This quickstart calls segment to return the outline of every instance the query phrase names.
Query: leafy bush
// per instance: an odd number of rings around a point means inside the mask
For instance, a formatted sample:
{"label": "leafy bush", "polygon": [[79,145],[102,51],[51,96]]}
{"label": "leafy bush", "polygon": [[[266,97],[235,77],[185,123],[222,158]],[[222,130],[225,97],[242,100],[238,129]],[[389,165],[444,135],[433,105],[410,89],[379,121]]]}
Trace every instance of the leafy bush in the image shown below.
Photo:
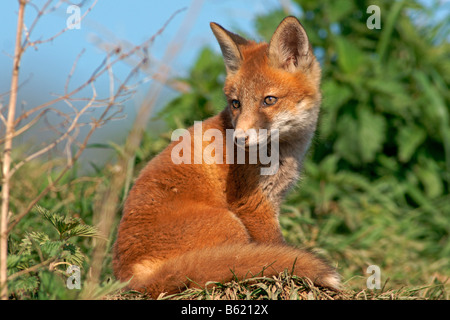
{"label": "leafy bush", "polygon": [[96,228],[82,223],[81,219],[50,212],[42,207],[37,206],[36,209],[41,217],[50,224],[52,228],[46,228],[42,231],[27,231],[20,243],[10,242],[10,246],[8,258],[8,272],[11,279],[8,284],[10,291],[15,298],[36,298],[40,299],[53,298],[67,298],[72,296],[66,287],[65,279],[69,276],[65,273],[69,266],[76,266],[83,268],[87,257],[73,240],[82,237],[94,237],[98,236]]}

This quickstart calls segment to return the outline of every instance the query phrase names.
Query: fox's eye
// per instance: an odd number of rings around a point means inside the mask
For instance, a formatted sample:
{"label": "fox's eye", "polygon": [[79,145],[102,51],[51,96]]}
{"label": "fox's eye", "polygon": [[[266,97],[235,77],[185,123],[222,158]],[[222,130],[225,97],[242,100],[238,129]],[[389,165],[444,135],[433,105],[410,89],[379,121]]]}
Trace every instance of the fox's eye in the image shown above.
{"label": "fox's eye", "polygon": [[238,100],[232,100],[231,103],[232,107],[236,109],[239,109],[240,107],[240,101]]}
{"label": "fox's eye", "polygon": [[276,97],[272,96],[268,96],[264,98],[264,104],[265,106],[269,106],[274,105],[277,101],[278,99]]}

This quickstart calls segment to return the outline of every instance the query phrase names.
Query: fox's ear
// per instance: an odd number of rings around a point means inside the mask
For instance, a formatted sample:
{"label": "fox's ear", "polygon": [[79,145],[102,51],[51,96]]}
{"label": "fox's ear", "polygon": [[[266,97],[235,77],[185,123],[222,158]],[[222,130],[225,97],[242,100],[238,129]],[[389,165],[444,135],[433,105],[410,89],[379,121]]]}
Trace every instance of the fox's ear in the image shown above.
{"label": "fox's ear", "polygon": [[225,29],[219,25],[215,23],[211,22],[210,26],[220,46],[226,67],[227,73],[234,73],[238,70],[240,66],[242,61],[242,57],[241,53],[239,49],[239,45],[245,45],[247,42],[247,40],[238,35],[231,32]]}
{"label": "fox's ear", "polygon": [[292,72],[301,69],[305,69],[310,65],[312,57],[312,53],[310,48],[310,44],[306,32],[300,22],[294,17],[291,16],[284,19],[277,28],[273,35],[269,44],[269,58],[272,64],[276,67],[282,68]]}

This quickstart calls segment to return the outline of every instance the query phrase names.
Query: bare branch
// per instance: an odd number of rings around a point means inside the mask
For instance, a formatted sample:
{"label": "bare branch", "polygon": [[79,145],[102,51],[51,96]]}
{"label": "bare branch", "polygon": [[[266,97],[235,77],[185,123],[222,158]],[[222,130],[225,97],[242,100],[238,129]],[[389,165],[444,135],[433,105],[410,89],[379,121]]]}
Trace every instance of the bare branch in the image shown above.
{"label": "bare branch", "polygon": [[[48,0],[44,5],[41,10],[39,10],[37,15],[30,28],[26,34],[26,40],[23,45],[24,51],[29,47],[36,47],[41,44],[48,43],[46,42],[51,42],[64,33],[71,29],[67,26],[52,36],[44,40],[40,40],[32,41],[30,40],[30,36],[42,15],[47,14],[52,11],[56,10],[61,4],[66,1],[61,1],[53,7],[48,11],[46,13],[46,10],[52,1]],[[85,12],[80,18],[80,23],[86,17],[88,13],[92,11],[98,1],[99,0],[95,0],[92,4]]]}
{"label": "bare branch", "polygon": [[141,44],[134,47],[128,51],[120,53],[117,57],[108,64],[107,63],[110,56],[113,56],[114,52],[108,54],[107,56],[94,71],[91,75],[88,80],[81,85],[75,89],[65,94],[47,102],[37,106],[27,111],[22,114],[16,119],[15,126],[16,126],[23,120],[29,117],[34,113],[39,111],[61,101],[66,100],[74,96],[80,92],[87,87],[90,83],[95,81],[101,76],[105,73],[109,71],[109,68],[113,66],[117,63],[133,55],[144,48],[146,48],[152,43],[153,43],[157,35],[161,34],[164,29],[168,24],[175,16],[175,15],[184,10],[185,9],[180,9],[175,12],[158,32],[150,38]]}
{"label": "bare branch", "polygon": [[[75,129],[81,116],[90,108],[95,100],[97,95],[96,92],[95,87],[92,83],[93,92],[92,99],[83,108],[74,118],[72,123],[65,133],[56,139],[53,143],[49,144],[45,147],[30,155],[18,163],[12,168],[10,172],[10,177],[22,166],[26,163],[38,157],[52,149],[56,146],[61,142],[70,137],[70,133]],[[70,165],[72,167],[72,160]]]}
{"label": "bare branch", "polygon": [[70,81],[74,73],[79,60],[84,53],[85,51],[85,49],[82,49],[82,50],[78,55],[75,60],[72,66],[71,70],[68,75],[66,81],[66,83],[64,88],[64,92],[67,96],[68,92],[68,88],[70,83]]}
{"label": "bare branch", "polygon": [[38,270],[42,267],[48,265],[57,260],[57,257],[52,257],[40,263],[26,269],[19,271],[8,276],[7,280],[10,281],[11,281],[22,275],[33,272]]}
{"label": "bare branch", "polygon": [[27,0],[20,0],[16,33],[16,40],[13,67],[11,82],[10,97],[8,109],[8,115],[6,125],[6,137],[2,160],[2,199],[0,215],[0,298],[6,300],[8,296],[7,279],[7,240],[9,232],[7,231],[8,223],[10,188],[10,175],[11,157],[12,145],[15,127],[14,123],[17,99],[17,95],[20,63],[23,51],[21,45],[22,33],[24,22],[24,13]]}

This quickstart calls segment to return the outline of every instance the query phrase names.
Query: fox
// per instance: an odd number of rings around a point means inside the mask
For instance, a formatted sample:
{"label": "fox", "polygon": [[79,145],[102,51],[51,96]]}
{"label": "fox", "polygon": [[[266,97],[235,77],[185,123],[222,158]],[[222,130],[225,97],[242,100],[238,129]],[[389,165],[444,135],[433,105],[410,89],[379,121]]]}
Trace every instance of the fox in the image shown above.
{"label": "fox", "polygon": [[[201,122],[201,134],[212,128],[225,136],[228,129],[237,133],[222,140],[223,149],[213,149],[214,157],[225,161],[194,161],[194,153],[208,148],[209,142],[199,138],[173,140],[164,150],[149,161],[136,178],[126,198],[113,249],[113,268],[115,277],[121,281],[127,281],[130,289],[146,293],[155,298],[164,293],[174,294],[193,287],[205,288],[216,283],[224,283],[235,279],[244,280],[258,275],[275,276],[286,270],[299,277],[306,277],[316,285],[340,291],[341,279],[335,267],[311,251],[288,244],[283,237],[279,221],[280,207],[285,197],[299,179],[303,160],[316,130],[321,102],[321,69],[304,28],[296,17],[288,16],[281,21],[268,42],[256,42],[229,31],[213,21],[210,26],[222,52],[226,75],[223,89],[227,104],[220,113]],[[260,161],[226,161],[226,150],[242,148],[248,160],[250,145],[262,146],[263,142],[246,134],[250,129],[277,132],[278,146],[278,167],[270,174],[261,175],[261,169],[267,166]],[[174,163],[173,153],[183,153],[184,162]],[[178,149],[181,140],[192,148]],[[192,126],[186,132],[195,134]],[[239,138],[243,143],[239,146],[236,142]]]}

